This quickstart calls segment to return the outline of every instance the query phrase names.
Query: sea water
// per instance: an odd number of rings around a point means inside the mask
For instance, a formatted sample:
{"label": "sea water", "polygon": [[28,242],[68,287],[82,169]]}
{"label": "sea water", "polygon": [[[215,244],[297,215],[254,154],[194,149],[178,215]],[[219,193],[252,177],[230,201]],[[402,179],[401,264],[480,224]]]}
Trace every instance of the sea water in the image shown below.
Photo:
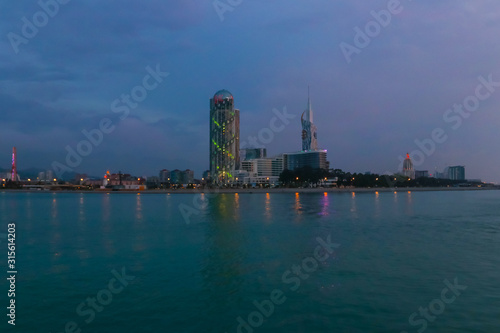
{"label": "sea water", "polygon": [[[0,292],[2,332],[107,332],[436,332],[500,332],[500,191],[441,192],[328,193],[179,194],[115,193],[32,193],[0,192],[0,261],[1,273]],[[15,326],[8,324],[7,240],[8,224],[15,224],[16,247]]]}

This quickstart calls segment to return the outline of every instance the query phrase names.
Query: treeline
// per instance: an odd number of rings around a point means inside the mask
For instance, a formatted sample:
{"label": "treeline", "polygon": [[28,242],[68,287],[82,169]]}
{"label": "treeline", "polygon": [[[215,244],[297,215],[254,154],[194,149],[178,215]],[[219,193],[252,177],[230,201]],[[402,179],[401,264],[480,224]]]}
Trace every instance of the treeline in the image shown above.
{"label": "treeline", "polygon": [[416,179],[410,179],[401,175],[384,175],[372,174],[354,173],[346,172],[340,169],[327,170],[321,169],[314,169],[310,167],[304,167],[294,170],[284,170],[280,175],[279,179],[281,184],[286,187],[305,187],[321,185],[326,179],[332,179],[337,178],[337,187],[352,187],[369,188],[380,187],[384,188],[395,187],[439,187],[456,186],[465,182],[446,179],[440,179],[424,177]]}

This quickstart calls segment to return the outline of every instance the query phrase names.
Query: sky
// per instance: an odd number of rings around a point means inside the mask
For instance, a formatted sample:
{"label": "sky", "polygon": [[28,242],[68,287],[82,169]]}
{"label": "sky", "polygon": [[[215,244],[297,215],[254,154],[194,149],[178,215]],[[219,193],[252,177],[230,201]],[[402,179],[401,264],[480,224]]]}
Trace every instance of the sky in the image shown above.
{"label": "sky", "polygon": [[[500,121],[500,2],[496,0],[381,1],[351,0],[266,1],[254,0],[162,0],[130,1],[25,0],[20,2],[4,1],[0,3],[0,168],[10,168],[12,146],[18,147],[18,168],[57,169],[60,175],[73,171],[96,175],[120,171],[138,176],[156,176],[161,169],[193,169],[197,178],[209,167],[209,100],[220,88],[231,91],[240,114],[240,140],[267,135],[276,112],[289,114],[289,121],[259,143],[268,150],[268,156],[301,150],[300,114],[306,109],[309,85],[319,146],[327,151],[331,167],[353,172],[396,172],[401,166],[401,158],[410,152],[417,170],[441,171],[447,166],[462,165],[466,166],[466,177],[500,183],[499,125]],[[123,100],[126,94],[137,100]],[[93,144],[84,134],[93,137]]]}

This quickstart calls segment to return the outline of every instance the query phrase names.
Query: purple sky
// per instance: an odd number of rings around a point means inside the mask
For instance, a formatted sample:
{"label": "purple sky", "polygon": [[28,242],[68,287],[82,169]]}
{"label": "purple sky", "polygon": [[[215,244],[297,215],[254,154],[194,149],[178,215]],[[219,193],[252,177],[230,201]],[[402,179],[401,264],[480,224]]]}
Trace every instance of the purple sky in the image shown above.
{"label": "purple sky", "polygon": [[[17,146],[19,168],[50,168],[54,160],[66,165],[66,146],[75,149],[84,136],[81,131],[99,128],[101,120],[109,117],[114,128],[73,170],[94,175],[120,170],[142,176],[156,175],[160,169],[194,169],[197,177],[208,167],[209,100],[217,90],[225,88],[232,92],[241,114],[241,141],[269,126],[275,108],[297,115],[266,147],[269,155],[300,150],[300,114],[307,106],[307,85],[311,86],[311,96],[320,147],[326,149],[332,167],[355,172],[377,172],[396,171],[400,164],[399,157],[420,149],[414,141],[431,139],[433,130],[440,127],[447,139],[442,143],[434,142],[435,151],[425,156],[415,169],[433,171],[451,165],[466,165],[466,178],[479,178],[500,183],[499,130],[500,85],[479,90],[483,99],[475,111],[461,114],[446,110],[467,100],[473,104],[480,76],[500,83],[500,2],[493,0],[401,1],[387,26],[371,31],[370,45],[360,45],[348,63],[339,45],[355,45],[355,27],[377,29],[370,11],[386,10],[390,1],[318,1],[244,1],[220,15],[211,1],[188,0],[174,1],[75,1],[60,6],[57,13],[44,22],[37,1],[27,0],[20,2],[9,1],[0,3],[0,167],[8,168],[12,146]],[[143,83],[147,67],[156,68],[157,64],[168,76],[122,120],[110,107],[115,100]],[[40,26],[35,36],[23,36],[23,16],[32,22],[34,14]],[[24,42],[12,42],[15,33]]]}

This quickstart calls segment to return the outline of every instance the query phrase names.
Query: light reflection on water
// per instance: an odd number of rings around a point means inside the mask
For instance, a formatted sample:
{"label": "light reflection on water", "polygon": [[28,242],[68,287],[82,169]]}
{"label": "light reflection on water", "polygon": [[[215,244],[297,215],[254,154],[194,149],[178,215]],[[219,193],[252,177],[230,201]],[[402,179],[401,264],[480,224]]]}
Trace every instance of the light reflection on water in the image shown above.
{"label": "light reflection on water", "polygon": [[271,201],[271,197],[269,193],[266,193],[265,200],[265,217],[266,217],[268,221],[272,218]]}
{"label": "light reflection on water", "polygon": [[[46,310],[36,302],[29,302],[31,295],[21,296],[24,311],[37,323],[50,321],[70,307],[74,309],[86,297],[104,288],[113,268],[127,267],[138,279],[126,289],[127,297],[118,296],[110,309],[99,314],[95,327],[105,322],[114,323],[115,331],[141,331],[143,323],[115,321],[117,311],[129,312],[143,318],[159,313],[156,321],[148,324],[148,332],[173,327],[176,331],[236,332],[236,318],[256,311],[252,301],[266,299],[274,288],[286,291],[287,303],[278,307],[262,328],[262,332],[281,332],[283,323],[307,329],[314,324],[316,332],[370,332],[370,326],[379,325],[381,332],[408,330],[408,316],[420,306],[439,296],[443,279],[454,279],[453,274],[460,274],[459,281],[472,286],[453,305],[460,314],[480,308],[487,320],[500,324],[484,300],[484,295],[499,294],[494,277],[499,276],[498,198],[495,194],[455,193],[384,192],[376,193],[298,193],[226,194],[212,195],[198,208],[193,203],[194,195],[168,195],[46,193],[0,196],[0,209],[8,214],[1,217],[1,222],[16,217],[20,236],[19,245],[23,252],[23,289],[37,291],[37,297],[53,302]],[[293,293],[281,279],[283,272],[314,253],[316,236],[329,236],[341,246],[334,260],[320,267]],[[447,326],[462,324],[461,318],[450,312],[432,323],[434,331],[445,331]],[[192,217],[197,223],[187,225],[178,210],[181,203],[199,210]],[[68,300],[68,291],[75,284],[82,288],[77,298]],[[308,325],[296,326],[301,319],[312,319]],[[54,327],[46,326],[38,331],[56,331]],[[374,314],[373,309],[384,311],[391,315]],[[46,285],[65,286],[51,289]]]}

